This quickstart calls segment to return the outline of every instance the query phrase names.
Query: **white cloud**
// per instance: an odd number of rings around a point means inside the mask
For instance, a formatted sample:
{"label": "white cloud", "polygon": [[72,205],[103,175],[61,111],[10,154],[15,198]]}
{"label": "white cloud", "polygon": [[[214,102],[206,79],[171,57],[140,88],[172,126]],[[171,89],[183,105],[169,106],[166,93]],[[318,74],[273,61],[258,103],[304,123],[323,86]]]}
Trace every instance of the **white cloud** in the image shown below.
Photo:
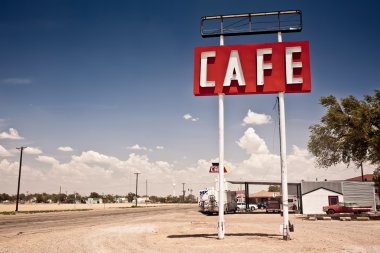
{"label": "white cloud", "polygon": [[[18,175],[18,171],[19,165],[18,161],[11,162],[6,159],[4,159],[0,161],[0,176],[1,174],[0,180],[5,178],[10,175],[16,176]],[[16,182],[15,180],[14,182]]]}
{"label": "white cloud", "polygon": [[24,139],[24,138],[20,136],[17,130],[13,128],[10,128],[9,130],[9,134],[8,132],[4,132],[0,133],[0,139],[6,139],[19,140]]}
{"label": "white cloud", "polygon": [[135,145],[127,147],[127,149],[132,150],[141,150],[146,151],[149,149],[143,146],[138,145],[140,144],[135,144]]}
{"label": "white cloud", "polygon": [[32,82],[32,80],[28,78],[7,78],[9,79],[4,79],[3,78],[2,83],[14,85],[27,84],[33,83]]}
{"label": "white cloud", "polygon": [[185,114],[184,116],[183,114],[183,118],[186,120],[193,121],[194,122],[199,121],[199,118],[196,118],[189,114]]}
{"label": "white cloud", "polygon": [[[178,162],[170,162],[163,160],[151,160],[149,156],[133,153],[129,154],[124,160],[116,157],[89,150],[77,155],[73,155],[69,161],[58,161],[55,157],[40,155],[36,157],[33,165],[30,159],[23,162],[23,184],[22,193],[26,190],[37,192],[57,192],[57,185],[62,185],[62,189],[67,188],[71,191],[76,191],[82,194],[88,194],[92,191],[114,194],[124,194],[135,191],[135,182],[136,176],[132,173],[139,172],[139,191],[145,192],[145,182],[148,182],[149,195],[165,196],[173,193],[172,182],[177,182],[177,187],[183,188],[181,182],[186,183],[185,189],[192,189],[194,195],[198,190],[215,185],[215,179],[217,175],[209,172],[209,168],[212,162],[218,161],[217,158],[204,158],[194,162],[189,159],[182,159]],[[270,152],[264,140],[257,134],[253,128],[248,128],[236,143],[244,151],[248,154],[244,159],[232,162],[224,161],[231,170],[226,176],[226,180],[273,181],[280,182],[280,156]],[[302,179],[306,180],[325,179],[331,180],[344,179],[358,175],[359,171],[340,165],[333,167],[328,170],[315,168],[314,159],[306,150],[294,145],[287,155],[288,182],[298,182]],[[0,159],[0,183],[2,191],[14,193],[14,184],[17,180],[19,161],[12,162],[5,159]],[[25,152],[39,153],[43,152],[37,148],[26,148]],[[364,173],[371,173],[374,168],[366,164],[364,168]]]}
{"label": "white cloud", "polygon": [[81,152],[83,153],[79,156],[72,156],[72,161],[74,161],[79,163],[92,164],[100,164],[105,165],[103,164],[114,165],[118,165],[119,161],[120,162],[117,158],[98,153],[98,152],[90,150],[91,151]]}
{"label": "white cloud", "polygon": [[[1,191],[9,193],[14,194],[15,185],[17,185],[17,181],[19,169],[19,161],[14,161],[12,162],[5,159],[0,160],[0,179]],[[35,189],[41,186],[43,187],[48,178],[46,174],[37,169],[31,168],[28,163],[23,163],[22,170],[22,177],[21,192],[26,192],[24,191]],[[45,190],[41,189],[41,193]],[[38,192],[37,190],[34,192]]]}
{"label": "white cloud", "polygon": [[37,155],[44,153],[42,151],[42,150],[36,147],[28,147],[24,149],[24,151],[26,154]]}
{"label": "white cloud", "polygon": [[249,154],[254,154],[252,153],[259,154],[268,154],[269,152],[267,146],[265,142],[262,138],[258,136],[253,128],[248,128],[245,132],[244,134],[236,143]]}
{"label": "white cloud", "polygon": [[[280,182],[281,178],[280,156],[269,152],[265,141],[255,133],[254,129],[249,128],[237,142],[238,145],[249,154],[248,158],[240,162],[234,164],[236,170],[232,170],[231,176],[238,180],[244,177],[246,180],[269,181],[273,181]],[[359,175],[358,171],[352,167],[348,168],[343,164],[339,164],[328,169],[318,168],[315,165],[315,159],[308,151],[297,146],[293,145],[291,150],[287,155],[287,160],[288,182],[299,182],[302,180],[311,181],[328,179],[326,180],[342,180]],[[373,173],[374,167],[369,164],[366,164],[364,173]]]}
{"label": "white cloud", "polygon": [[267,124],[271,123],[271,116],[269,115],[256,113],[252,111],[251,112],[250,108],[247,114],[243,120],[242,126],[251,125],[260,125]]}
{"label": "white cloud", "polygon": [[60,164],[59,163],[59,161],[54,158],[55,157],[45,156],[39,156],[36,158],[34,158],[38,161],[49,164],[54,165]]}
{"label": "white cloud", "polygon": [[13,156],[12,154],[1,145],[0,146],[0,156],[4,157]]}
{"label": "white cloud", "polygon": [[65,152],[72,152],[73,150],[74,149],[68,146],[63,146],[56,148],[60,151]]}
{"label": "white cloud", "polygon": [[165,148],[162,146],[156,146],[156,149],[159,150],[163,150]]}

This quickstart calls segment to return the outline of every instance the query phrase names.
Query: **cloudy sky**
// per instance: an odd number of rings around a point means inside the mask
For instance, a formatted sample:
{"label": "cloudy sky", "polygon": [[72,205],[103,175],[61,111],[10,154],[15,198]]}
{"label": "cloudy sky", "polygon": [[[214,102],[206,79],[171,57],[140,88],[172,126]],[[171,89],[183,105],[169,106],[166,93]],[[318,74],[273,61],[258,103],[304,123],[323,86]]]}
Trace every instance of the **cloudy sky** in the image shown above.
{"label": "cloudy sky", "polygon": [[[186,190],[195,190],[214,185],[215,175],[208,173],[209,165],[218,158],[218,103],[216,97],[193,97],[193,53],[196,46],[218,45],[218,38],[202,39],[199,32],[200,18],[209,15],[299,9],[303,12],[304,30],[300,33],[283,35],[283,41],[310,40],[312,90],[311,94],[289,94],[285,95],[289,181],[335,179],[343,179],[361,174],[357,169],[343,165],[327,169],[315,168],[313,158],[306,149],[309,133],[308,127],[318,122],[324,111],[318,102],[320,97],[332,94],[340,98],[351,95],[361,98],[380,86],[380,36],[378,32],[378,16],[379,4],[375,1],[316,2],[302,1],[152,1],[11,1],[3,0],[0,6],[0,192],[16,193],[20,152],[15,147],[28,146],[24,153],[21,192],[58,192],[61,185],[63,191],[87,194],[92,191],[123,194],[135,191],[135,172],[139,172],[139,191],[145,192],[147,182],[149,195],[167,195],[173,193],[173,186],[178,195],[184,182]],[[275,107],[276,95],[247,95],[225,97],[225,159],[231,170],[226,180],[280,180],[278,117]],[[225,44],[276,42],[276,35],[226,38]],[[371,173],[374,169],[366,164],[364,173]]]}

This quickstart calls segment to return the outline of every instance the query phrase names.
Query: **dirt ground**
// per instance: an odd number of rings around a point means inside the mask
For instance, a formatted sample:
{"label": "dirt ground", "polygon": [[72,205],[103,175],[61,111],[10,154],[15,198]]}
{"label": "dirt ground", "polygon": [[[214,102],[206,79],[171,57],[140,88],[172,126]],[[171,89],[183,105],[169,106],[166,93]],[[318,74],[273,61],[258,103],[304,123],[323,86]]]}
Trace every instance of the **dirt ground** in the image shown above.
{"label": "dirt ground", "polygon": [[[0,252],[28,252],[32,253],[41,252],[154,252],[172,253],[177,252],[216,252],[220,253],[227,252],[341,252],[349,253],[371,252],[380,252],[380,221],[311,221],[298,218],[294,215],[290,215],[290,219],[295,227],[295,232],[291,234],[292,240],[283,242],[279,227],[282,222],[282,217],[278,214],[255,213],[251,214],[230,214],[225,216],[225,238],[221,240],[217,239],[217,226],[218,216],[209,216],[199,213],[196,206],[174,206],[168,210],[160,211],[160,207],[148,208],[152,211],[144,213],[126,214],[114,214],[115,209],[95,210],[89,212],[105,212],[95,220],[91,219],[78,225],[57,226],[51,221],[52,226],[33,230],[33,221],[30,228],[17,230],[17,226],[4,232],[0,233]],[[14,217],[0,217],[0,225],[8,219],[27,219],[32,216],[19,214]],[[43,218],[45,214],[33,214]],[[65,214],[72,215],[74,220],[75,212]]]}

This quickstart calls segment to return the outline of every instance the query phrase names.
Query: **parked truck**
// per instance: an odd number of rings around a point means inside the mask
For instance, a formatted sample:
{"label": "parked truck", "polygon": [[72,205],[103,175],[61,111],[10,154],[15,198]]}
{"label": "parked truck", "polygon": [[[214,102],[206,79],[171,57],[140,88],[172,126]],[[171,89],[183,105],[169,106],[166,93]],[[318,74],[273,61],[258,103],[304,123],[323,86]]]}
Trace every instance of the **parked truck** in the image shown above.
{"label": "parked truck", "polygon": [[371,211],[372,207],[370,206],[365,206],[356,204],[358,203],[346,202],[340,202],[334,205],[325,206],[323,207],[323,211],[327,213],[325,214],[344,213],[353,213],[358,214]]}
{"label": "parked truck", "polygon": [[[219,191],[214,189],[215,188],[211,188],[209,189],[201,190],[200,193],[199,199],[199,203],[200,211],[204,213],[211,214],[218,213],[219,211]],[[226,190],[224,194],[224,208],[223,206],[224,213],[235,213],[237,210],[237,202],[236,193],[237,192],[233,191]]]}

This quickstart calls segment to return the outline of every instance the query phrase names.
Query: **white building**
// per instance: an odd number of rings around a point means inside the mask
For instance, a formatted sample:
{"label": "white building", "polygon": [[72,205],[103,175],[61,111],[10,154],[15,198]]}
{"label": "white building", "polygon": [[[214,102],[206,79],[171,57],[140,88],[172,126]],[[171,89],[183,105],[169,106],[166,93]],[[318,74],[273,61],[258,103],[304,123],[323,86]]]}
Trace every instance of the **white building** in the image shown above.
{"label": "white building", "polygon": [[103,199],[101,198],[88,198],[86,202],[88,204],[101,204],[103,203]]}
{"label": "white building", "polygon": [[323,206],[331,205],[340,202],[354,202],[360,205],[368,206],[372,206],[373,210],[376,210],[375,192],[374,183],[372,182],[363,182],[341,181],[332,181],[310,182],[301,181],[302,199],[302,209],[304,214],[323,214]]}

